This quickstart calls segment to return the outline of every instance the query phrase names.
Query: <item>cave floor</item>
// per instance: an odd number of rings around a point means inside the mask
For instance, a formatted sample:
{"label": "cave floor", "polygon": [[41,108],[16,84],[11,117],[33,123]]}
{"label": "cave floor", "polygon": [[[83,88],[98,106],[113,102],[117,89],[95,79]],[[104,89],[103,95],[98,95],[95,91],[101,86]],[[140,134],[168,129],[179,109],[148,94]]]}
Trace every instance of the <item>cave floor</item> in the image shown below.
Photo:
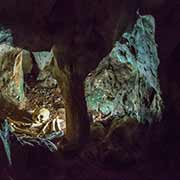
{"label": "cave floor", "polygon": [[[179,161],[177,161],[178,153],[180,149],[178,150],[177,146],[173,146],[173,149],[176,149],[176,154],[172,149],[166,151],[162,145],[158,145],[158,147],[152,147],[152,149],[158,149],[158,152],[149,154],[136,162],[126,164],[115,162],[100,162],[98,157],[93,157],[93,149],[96,145],[96,141],[94,145],[88,145],[84,148],[83,152],[79,152],[74,154],[65,154],[60,151],[53,153],[37,147],[30,148],[26,147],[19,149],[12,150],[13,167],[9,168],[6,164],[0,163],[0,180],[41,180],[39,179],[48,180],[94,180],[98,179],[105,180],[167,180],[173,179],[174,180],[180,180],[179,165]],[[51,114],[50,118],[53,119],[58,116],[58,109],[64,108],[64,105],[61,94],[60,89],[56,87],[51,89],[43,88],[38,85],[30,84],[26,91],[27,103],[26,101],[25,111],[8,108],[2,108],[0,112],[0,117],[4,117],[8,116],[18,121],[26,121],[21,117],[27,116],[26,112],[32,110],[37,107],[45,107],[50,110]]]}
{"label": "cave floor", "polygon": [[[12,106],[10,106],[2,108],[1,112],[0,113],[0,117],[9,116],[16,119],[21,119],[22,117],[22,116],[21,112],[25,111],[30,113],[37,108],[42,107],[40,108],[44,107],[47,108],[50,112],[50,120],[58,116],[58,111],[56,111],[60,108],[64,108],[64,104],[62,98],[59,88],[43,88],[39,86],[38,85],[28,86],[29,87],[25,89],[25,95],[27,99],[23,108],[23,110],[17,109]],[[15,113],[14,110],[17,110]]]}
{"label": "cave floor", "polygon": [[[17,124],[18,128],[22,129],[26,129],[27,133],[25,134],[33,137],[39,134],[40,130],[42,130],[42,127],[33,129],[32,128],[30,132],[28,128],[28,125],[24,123],[34,123],[34,121],[32,117],[33,116],[33,112],[38,109],[44,108],[48,109],[50,113],[50,118],[49,116],[48,122],[53,122],[49,123],[48,127],[44,133],[43,131],[42,137],[45,135],[52,133],[54,131],[59,131],[59,128],[57,128],[57,123],[56,119],[59,119],[63,121],[60,125],[63,132],[65,129],[65,111],[63,99],[62,97],[60,88],[56,86],[52,88],[42,87],[42,85],[33,80],[29,80],[27,84],[25,86],[25,94],[26,100],[24,104],[22,109],[17,108],[11,105],[9,106],[0,105],[1,107],[0,116],[2,120],[8,117],[8,119],[13,120],[13,121],[15,125],[17,121]],[[91,115],[93,115],[93,120],[96,121],[101,121],[103,118],[103,114],[99,112],[94,112],[90,111]],[[54,119],[56,121],[55,124],[56,127],[52,126]],[[19,134],[23,134],[23,132],[21,133]]]}
{"label": "cave floor", "polygon": [[[37,116],[39,114],[35,115],[34,111],[38,109],[46,108],[50,113],[50,115],[48,119],[48,122],[52,121],[57,118],[57,117],[62,119],[64,124],[65,122],[65,112],[64,105],[60,90],[58,87],[50,88],[45,88],[41,86],[36,82],[35,84],[34,81],[30,81],[25,87],[25,94],[26,100],[24,104],[23,103],[23,108],[20,109],[12,105],[1,105],[1,107],[0,116],[2,120],[7,118],[9,122],[11,122],[18,127],[18,131],[16,128],[15,133],[22,129],[26,131],[23,132],[19,134],[23,134],[25,132],[26,135],[34,136],[33,137],[40,132],[45,123],[43,125],[36,128],[31,128],[31,130],[28,129],[28,123],[30,124],[35,123],[32,115]],[[48,130],[46,127],[46,132],[43,133],[43,135],[50,133],[51,133],[52,129],[51,128],[53,127],[48,127]],[[48,123],[51,124],[53,123]]]}
{"label": "cave floor", "polygon": [[[41,180],[39,179],[48,180],[94,180],[98,179],[105,180],[169,180],[171,179],[176,180],[180,180],[179,166],[173,159],[165,158],[162,156],[152,156],[144,160],[130,164],[114,164],[111,166],[105,164],[101,164],[93,159],[86,159],[82,158],[79,154],[69,156],[65,156],[60,153],[62,152],[52,153],[50,154],[46,152],[40,151],[29,151],[28,156],[23,156],[22,151],[19,157],[18,161],[14,161],[14,166],[10,170],[7,168],[3,168],[0,172],[0,179],[3,180],[7,179],[10,180]],[[18,156],[18,154],[15,155]]]}

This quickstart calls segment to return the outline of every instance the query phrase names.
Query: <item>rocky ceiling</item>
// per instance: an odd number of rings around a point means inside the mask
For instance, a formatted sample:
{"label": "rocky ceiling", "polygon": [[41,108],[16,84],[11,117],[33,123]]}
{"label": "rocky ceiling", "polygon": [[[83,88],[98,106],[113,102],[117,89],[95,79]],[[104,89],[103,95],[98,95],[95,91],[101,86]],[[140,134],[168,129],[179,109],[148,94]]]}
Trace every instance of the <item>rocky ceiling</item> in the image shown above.
{"label": "rocky ceiling", "polygon": [[[27,49],[40,50],[50,49],[53,43],[61,38],[61,41],[67,41],[67,39],[71,39],[71,41],[77,41],[81,39],[89,38],[88,31],[94,31],[93,37],[102,36],[105,42],[104,45],[106,50],[109,46],[109,44],[112,45],[112,40],[118,34],[122,34],[130,23],[132,23],[135,16],[135,10],[140,9],[147,12],[152,10],[158,13],[160,9],[164,4],[164,0],[153,1],[147,0],[135,0],[137,1],[123,0],[118,1],[116,0],[111,1],[105,0],[85,1],[81,0],[75,1],[74,0],[68,1],[63,0],[59,1],[55,0],[44,0],[43,3],[39,0],[32,0],[28,1],[18,0],[7,0],[1,2],[0,13],[0,20],[1,24],[6,25],[12,29],[14,34],[16,44]],[[73,37],[78,36],[78,40]],[[88,34],[85,36],[83,35]]]}
{"label": "rocky ceiling", "polygon": [[80,0],[72,1],[74,0],[68,1],[63,0],[59,1],[55,0],[43,0],[45,1],[37,0],[24,1],[22,0],[1,0],[0,15],[0,20],[1,24],[11,28],[13,32],[15,40],[15,44],[26,49],[41,50],[49,50],[52,46],[53,42],[60,38],[71,39],[78,33],[84,37],[84,32],[93,27],[97,33],[103,36],[103,37],[108,45],[108,41],[112,45],[111,41],[114,37],[113,31],[115,31],[117,26],[116,22],[118,17],[121,25],[120,33],[122,33],[127,24],[123,25],[122,20],[125,16],[127,17],[123,20],[129,23],[132,19],[132,15],[139,8],[141,13],[149,13],[155,16],[156,20],[156,38],[159,46],[158,48],[160,59],[168,57],[180,41],[178,34],[180,27],[179,19],[180,20],[179,10],[180,6],[178,0],[172,2],[168,0],[138,0],[134,1],[126,0],[117,1],[115,0],[111,1],[105,0],[87,1]]}

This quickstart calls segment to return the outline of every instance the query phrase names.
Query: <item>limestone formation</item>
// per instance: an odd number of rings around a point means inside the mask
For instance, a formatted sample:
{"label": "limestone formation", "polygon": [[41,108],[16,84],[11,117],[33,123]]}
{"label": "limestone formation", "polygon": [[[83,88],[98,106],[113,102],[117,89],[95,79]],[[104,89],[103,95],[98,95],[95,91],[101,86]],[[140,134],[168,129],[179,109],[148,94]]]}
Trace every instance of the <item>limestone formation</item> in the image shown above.
{"label": "limestone formation", "polygon": [[1,90],[0,97],[9,103],[12,104],[19,106],[21,103],[21,106],[24,100],[25,100],[24,91],[24,77],[23,79],[24,73],[23,75],[22,60],[23,58],[22,51],[21,49],[15,48],[12,47],[4,44],[0,46],[0,74],[1,72],[0,81],[0,86]]}
{"label": "limestone formation", "polygon": [[151,122],[154,120],[158,120],[161,118],[162,106],[162,101],[157,72],[158,68],[159,62],[155,40],[155,24],[153,16],[139,16],[139,17],[133,29],[129,32],[124,33],[120,41],[116,42],[116,43],[110,54],[101,61],[96,70],[92,72],[86,80],[86,96],[88,107],[92,110],[100,111],[105,114],[118,115],[121,117],[127,115],[130,117],[134,118],[141,122],[145,122],[146,121]]}
{"label": "limestone formation", "polygon": [[53,88],[53,87],[57,86],[57,81],[53,78],[51,73],[48,69],[48,67],[50,64],[52,60],[53,56],[54,55],[50,52],[46,51],[42,51],[40,52],[33,52],[33,56],[34,56],[36,62],[39,69],[39,73],[37,79],[37,81],[41,87],[49,88]]}
{"label": "limestone formation", "polygon": [[13,44],[13,40],[12,33],[10,29],[6,29],[2,27],[0,27],[0,44],[4,44],[11,45]]}

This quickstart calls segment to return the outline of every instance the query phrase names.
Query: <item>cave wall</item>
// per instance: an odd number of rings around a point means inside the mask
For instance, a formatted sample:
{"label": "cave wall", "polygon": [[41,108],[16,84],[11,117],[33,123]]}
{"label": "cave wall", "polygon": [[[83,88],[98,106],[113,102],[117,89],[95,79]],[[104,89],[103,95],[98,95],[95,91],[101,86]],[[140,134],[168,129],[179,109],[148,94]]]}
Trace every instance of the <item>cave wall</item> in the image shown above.
{"label": "cave wall", "polygon": [[[64,29],[69,28],[69,24],[65,22],[67,19],[60,18],[58,21],[58,7],[63,4],[65,9],[67,8],[70,11],[62,11],[60,15],[63,17],[63,13],[71,13],[72,4],[68,7],[65,1],[61,1],[58,5],[58,1],[49,1],[47,0],[42,3],[39,1],[28,1],[28,3],[24,1],[13,1],[7,0],[1,2],[0,14],[1,14],[0,18],[1,24],[11,27],[15,36],[15,42],[20,46],[24,47],[33,48],[37,50],[42,50],[49,49],[52,45],[52,36],[49,34],[57,34],[62,24]],[[140,14],[149,13],[155,16],[156,20],[156,36],[158,47],[159,57],[161,61],[159,68],[160,82],[162,90],[163,99],[164,99],[167,112],[168,116],[165,115],[165,119],[167,116],[167,125],[171,123],[171,119],[175,119],[174,121],[178,126],[174,125],[174,127],[179,127],[178,119],[179,115],[179,107],[175,105],[174,100],[174,96],[171,96],[172,92],[176,94],[179,84],[178,76],[172,69],[178,69],[179,65],[179,59],[175,58],[177,62],[173,63],[174,55],[172,54],[178,54],[178,50],[174,50],[177,48],[180,41],[179,37],[180,26],[179,19],[179,12],[180,6],[178,0],[173,1],[163,0],[153,1],[147,0],[145,1],[137,1],[138,3],[135,2],[137,9],[140,8]],[[97,15],[101,14],[103,15],[99,16],[98,22],[103,22],[99,24],[103,29],[98,29],[96,30],[102,33],[104,28],[112,27],[105,24],[113,24],[110,20],[114,17],[109,15],[109,22],[105,17],[105,21],[103,21],[106,7],[111,7],[108,12],[113,12],[115,16],[118,11],[113,11],[114,8],[119,11],[118,4],[115,3],[112,7],[105,3],[102,5],[101,3],[97,6],[95,0],[94,3],[91,7],[98,7],[101,9],[97,9]],[[84,18],[81,22],[85,24],[89,23],[98,26],[94,21],[84,21]],[[76,0],[76,6],[79,11],[78,4],[82,2]],[[125,4],[130,7],[133,6],[132,2]],[[80,13],[86,13],[82,7]],[[64,36],[64,33],[60,33],[65,37],[73,37],[71,36]],[[112,31],[107,29],[107,34]],[[171,118],[171,114],[177,114]],[[39,10],[44,13],[39,14]],[[53,8],[56,3],[55,10]],[[105,23],[104,26],[101,26],[104,22]],[[129,10],[132,11],[131,7]],[[31,37],[35,37],[34,39]],[[173,82],[175,83],[168,83]]]}
{"label": "cave wall", "polygon": [[180,12],[179,14],[180,8],[180,4],[178,0],[176,0],[172,2],[167,0],[162,9],[161,8],[157,14],[156,12],[155,16],[157,21],[156,26],[157,31],[156,36],[158,48],[159,57],[161,61],[159,69],[160,80],[163,98],[166,106],[164,116],[164,120],[165,126],[168,130],[167,134],[172,135],[174,139],[180,135],[178,129],[179,125],[180,109],[178,104],[179,100],[178,95],[180,82],[179,81],[178,69],[180,68],[179,52],[180,34]]}
{"label": "cave wall", "polygon": [[139,16],[136,23],[131,31],[125,32],[118,42],[117,41],[115,45],[110,54],[101,61],[96,70],[91,73],[86,80],[86,95],[88,105],[90,109],[101,112],[107,115],[109,114],[114,115],[119,115],[119,117],[126,116],[136,119],[140,122],[151,122],[160,120],[163,109],[163,103],[161,97],[161,93],[159,84],[158,73],[159,59],[158,57],[155,39],[155,22],[153,16],[146,16]]}

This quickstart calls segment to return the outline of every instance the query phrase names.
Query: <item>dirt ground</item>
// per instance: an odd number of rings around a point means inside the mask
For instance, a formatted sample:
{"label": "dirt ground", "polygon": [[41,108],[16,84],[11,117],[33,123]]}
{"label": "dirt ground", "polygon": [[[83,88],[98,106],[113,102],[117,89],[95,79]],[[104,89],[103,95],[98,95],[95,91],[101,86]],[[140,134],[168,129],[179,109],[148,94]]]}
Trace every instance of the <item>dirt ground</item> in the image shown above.
{"label": "dirt ground", "polygon": [[[149,151],[156,153],[151,153],[144,157],[140,160],[131,164],[111,163],[111,159],[107,162],[99,161],[99,159],[93,156],[93,150],[88,150],[97,146],[97,144],[93,145],[87,145],[82,152],[66,154],[58,150],[56,153],[51,153],[39,147],[30,147],[15,145],[12,144],[13,166],[9,167],[1,158],[0,167],[0,180],[76,180],[94,180],[98,179],[105,180],[171,180],[169,179],[180,180],[180,174],[178,170],[179,165],[177,161],[179,149],[175,146],[168,145],[164,148],[163,143],[157,146],[157,142],[150,147]],[[31,111],[38,107],[43,107],[48,108],[51,114],[50,118],[53,119],[58,116],[60,116],[58,109],[65,108],[59,87],[51,88],[43,88],[38,85],[32,83],[27,87],[25,92],[27,99],[26,105],[24,111],[13,108],[6,108],[8,107],[1,108],[0,117],[4,117],[8,116],[20,121],[25,121],[24,117],[31,118],[31,115],[26,112]],[[167,147],[171,147],[177,150],[171,155],[172,150],[168,150]],[[98,148],[104,148],[100,146]]]}

